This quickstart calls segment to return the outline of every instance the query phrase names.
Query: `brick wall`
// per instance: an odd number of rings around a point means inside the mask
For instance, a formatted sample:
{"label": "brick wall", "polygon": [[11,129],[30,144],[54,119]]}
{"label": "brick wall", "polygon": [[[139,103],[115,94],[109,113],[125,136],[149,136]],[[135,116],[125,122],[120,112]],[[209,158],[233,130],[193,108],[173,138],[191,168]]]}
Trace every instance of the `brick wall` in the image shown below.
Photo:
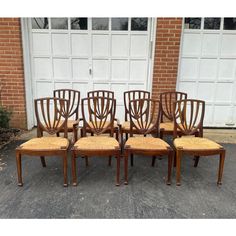
{"label": "brick wall", "polygon": [[0,18],[0,85],[2,88],[1,97],[1,101],[3,105],[8,106],[13,108],[13,113],[12,118],[10,122],[11,127],[26,128],[26,114],[25,97],[24,82],[23,59],[22,44],[21,35],[20,18]]}
{"label": "brick wall", "polygon": [[177,89],[176,88],[176,83],[178,70],[178,66],[180,46],[182,26],[182,18],[157,18],[157,29],[156,42],[154,64],[153,80],[152,97],[155,99],[159,99],[159,93]]}

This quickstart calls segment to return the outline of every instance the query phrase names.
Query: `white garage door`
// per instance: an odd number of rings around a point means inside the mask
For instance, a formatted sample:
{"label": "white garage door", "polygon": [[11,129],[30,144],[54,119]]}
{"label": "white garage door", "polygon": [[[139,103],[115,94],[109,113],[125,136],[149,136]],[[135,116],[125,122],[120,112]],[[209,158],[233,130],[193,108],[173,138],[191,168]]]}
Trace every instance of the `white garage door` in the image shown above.
{"label": "white garage door", "polygon": [[185,18],[182,38],[181,55],[177,88],[178,90],[187,92],[190,98],[202,99],[206,101],[206,110],[204,124],[205,126],[226,127],[236,127],[236,18]]}
{"label": "white garage door", "polygon": [[81,98],[86,97],[87,91],[102,89],[114,91],[117,102],[117,115],[122,121],[124,116],[123,99],[123,92],[127,90],[136,89],[150,90],[151,46],[151,38],[152,20],[148,18],[33,18],[28,20],[30,43],[33,94],[33,98],[52,96],[53,90],[60,88],[69,88],[81,91]]}

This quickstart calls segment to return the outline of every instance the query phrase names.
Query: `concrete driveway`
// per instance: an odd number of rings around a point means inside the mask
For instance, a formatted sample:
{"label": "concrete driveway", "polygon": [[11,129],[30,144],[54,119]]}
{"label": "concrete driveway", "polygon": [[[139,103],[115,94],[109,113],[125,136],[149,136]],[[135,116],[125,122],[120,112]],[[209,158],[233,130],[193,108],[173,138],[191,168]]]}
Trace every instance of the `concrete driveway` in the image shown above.
{"label": "concrete driveway", "polygon": [[[47,168],[42,168],[39,157],[23,157],[23,175],[24,187],[18,187],[16,177],[15,152],[16,146],[33,136],[35,132],[28,132],[21,136],[19,140],[14,141],[0,150],[0,218],[236,218],[236,144],[234,144],[235,130],[229,133],[220,131],[221,135],[216,135],[211,129],[208,135],[218,139],[226,149],[226,158],[223,179],[223,184],[220,188],[216,185],[218,165],[218,157],[214,156],[200,159],[198,168],[194,168],[192,157],[184,157],[182,164],[182,186],[178,187],[175,184],[175,171],[173,169],[172,186],[165,185],[164,178],[167,172],[167,157],[157,161],[155,168],[151,167],[151,157],[135,157],[134,167],[129,167],[129,186],[123,185],[123,160],[121,175],[122,179],[120,188],[115,186],[115,160],[111,168],[107,166],[107,160],[103,158],[90,158],[90,166],[86,168],[83,158],[77,159],[79,185],[75,187],[70,185],[66,188],[63,187],[62,160],[56,157],[46,157]],[[69,164],[69,181],[71,168]]]}

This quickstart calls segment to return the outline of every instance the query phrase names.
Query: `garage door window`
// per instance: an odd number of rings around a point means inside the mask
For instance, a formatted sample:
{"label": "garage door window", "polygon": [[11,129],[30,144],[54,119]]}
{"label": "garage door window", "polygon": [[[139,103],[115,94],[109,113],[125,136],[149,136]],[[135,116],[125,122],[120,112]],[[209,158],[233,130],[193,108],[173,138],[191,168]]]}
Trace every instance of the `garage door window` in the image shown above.
{"label": "garage door window", "polygon": [[236,18],[224,18],[224,30],[236,30]]}
{"label": "garage door window", "polygon": [[184,27],[186,29],[200,29],[201,27],[201,18],[185,18]]}
{"label": "garage door window", "polygon": [[71,18],[71,29],[74,30],[86,30],[88,29],[87,25],[88,25],[87,21],[88,23],[88,19],[86,18]]}
{"label": "garage door window", "polygon": [[52,18],[51,21],[51,28],[54,29],[68,29],[68,19],[66,18]]}
{"label": "garage door window", "polygon": [[48,19],[49,18],[32,18],[32,29],[47,29],[49,28]]}
{"label": "garage door window", "polygon": [[134,31],[147,31],[148,25],[148,18],[132,18],[131,21],[131,30]]}
{"label": "garage door window", "polygon": [[221,18],[204,18],[204,29],[215,30],[219,30],[220,28]]}

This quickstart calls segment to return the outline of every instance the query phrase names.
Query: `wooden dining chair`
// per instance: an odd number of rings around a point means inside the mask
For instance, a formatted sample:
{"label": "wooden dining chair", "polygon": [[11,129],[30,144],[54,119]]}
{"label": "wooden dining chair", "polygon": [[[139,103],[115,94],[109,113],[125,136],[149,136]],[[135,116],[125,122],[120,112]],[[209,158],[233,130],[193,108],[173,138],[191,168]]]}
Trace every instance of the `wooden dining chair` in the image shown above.
{"label": "wooden dining chair", "polygon": [[[174,102],[178,101],[179,100],[187,99],[187,94],[182,92],[174,91],[170,91],[168,92],[164,92],[160,94],[161,112],[160,134],[160,137],[162,140],[165,135],[171,135],[173,138],[174,128],[174,123],[173,112]],[[155,166],[155,163],[156,157],[153,157],[152,162],[152,166]],[[181,135],[181,132],[178,132],[179,135]],[[173,162],[176,163],[176,161]]]}
{"label": "wooden dining chair", "polygon": [[[225,156],[225,150],[222,146],[215,142],[206,138],[203,138],[203,124],[205,109],[205,102],[200,100],[187,99],[174,102],[174,110],[173,114],[174,118],[174,145],[176,152],[176,184],[181,185],[180,181],[180,177],[181,161],[184,154],[195,155],[195,162],[194,167],[197,167],[199,160],[200,156],[207,156],[218,155],[220,156],[217,185],[222,185],[222,178]],[[179,130],[183,136],[177,138]]]}
{"label": "wooden dining chair", "polygon": [[[130,128],[130,136],[126,142],[124,148],[124,166],[125,180],[125,184],[128,184],[128,159],[131,154],[138,154],[148,156],[157,156],[168,155],[168,173],[166,181],[166,184],[171,185],[171,175],[172,167],[173,151],[169,144],[164,141],[160,138],[154,137],[150,134],[156,133],[158,137],[159,132],[160,116],[160,102],[156,100],[147,98],[143,99],[130,100],[129,104]],[[133,134],[140,134],[134,137]]]}
{"label": "wooden dining chair", "polygon": [[[46,166],[45,156],[59,156],[63,158],[63,166],[64,182],[64,186],[68,186],[67,173],[67,152],[69,145],[69,141],[67,138],[67,122],[69,110],[69,103],[66,99],[50,98],[43,98],[34,100],[36,118],[37,120],[37,138],[33,138],[17,147],[16,150],[16,158],[18,178],[18,186],[23,186],[22,177],[22,165],[21,163],[22,155],[33,156],[40,156],[41,162],[43,167],[47,167]],[[62,129],[64,133],[64,137],[58,137],[52,136],[62,131]],[[44,132],[48,133],[50,136],[43,136]]]}
{"label": "wooden dining chair", "polygon": [[[72,171],[73,185],[76,186],[77,184],[76,169],[76,158],[79,156],[89,158],[94,156],[107,157],[115,156],[117,161],[116,178],[116,185],[118,186],[120,183],[120,153],[121,151],[119,143],[114,137],[114,120],[116,108],[116,101],[114,98],[102,97],[90,97],[82,99],[82,102],[83,132],[84,136],[79,139],[74,145],[72,149]],[[87,136],[86,130],[90,129],[94,136]],[[109,129],[109,136],[107,133]]]}
{"label": "wooden dining chair", "polygon": [[[53,96],[56,98],[64,99],[68,100],[69,104],[69,111],[67,123],[67,131],[69,132],[73,132],[73,142],[76,142],[78,138],[79,120],[79,111],[80,97],[80,93],[78,90],[66,89],[59,89],[53,91]],[[58,131],[57,135],[59,138],[60,134],[60,133]],[[61,132],[64,132],[64,130],[59,131]]]}
{"label": "wooden dining chair", "polygon": [[[87,93],[87,97],[104,97],[114,99],[115,97],[114,98],[114,93],[113,91],[105,90],[92,90],[94,91],[90,91]],[[118,120],[116,117],[114,120],[114,132],[116,136],[117,141],[119,141],[119,125],[120,125]],[[86,132],[91,133],[92,136],[94,134],[90,132],[92,131],[87,130]],[[107,129],[107,133],[110,133],[109,129],[108,131]]]}
{"label": "wooden dining chair", "polygon": [[[150,92],[143,90],[131,90],[129,91],[125,91],[124,94],[124,99],[125,117],[125,121],[121,124],[120,128],[121,144],[122,148],[124,146],[123,143],[124,145],[123,137],[125,133],[125,140],[127,141],[130,134],[130,116],[129,103],[131,100],[140,99],[150,99]],[[131,163],[131,166],[133,166],[133,156],[132,154],[130,159]],[[135,131],[132,132],[135,133]]]}

